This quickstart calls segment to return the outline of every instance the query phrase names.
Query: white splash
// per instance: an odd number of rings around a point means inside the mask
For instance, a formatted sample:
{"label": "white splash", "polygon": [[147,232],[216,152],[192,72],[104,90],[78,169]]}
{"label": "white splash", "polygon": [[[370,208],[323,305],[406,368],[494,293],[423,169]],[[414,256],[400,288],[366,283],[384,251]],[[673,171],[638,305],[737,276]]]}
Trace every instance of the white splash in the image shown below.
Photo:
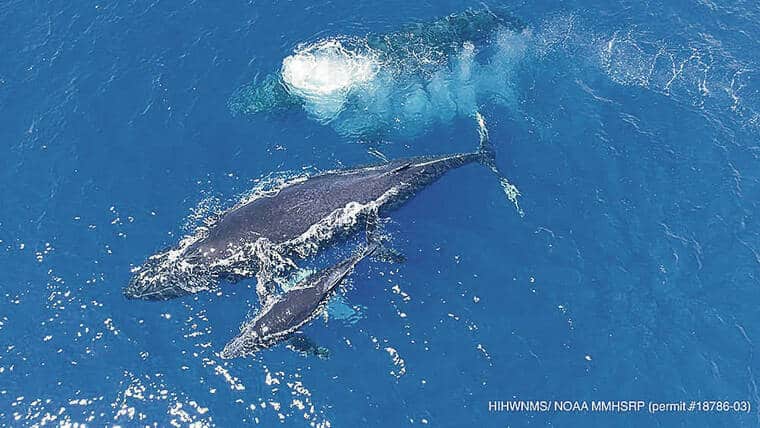
{"label": "white splash", "polygon": [[302,98],[306,110],[321,121],[329,121],[342,111],[351,90],[366,83],[374,78],[378,66],[376,58],[372,56],[370,51],[363,52],[347,49],[340,40],[325,40],[315,44],[300,47],[296,52],[283,60],[281,72],[283,81],[290,92]]}

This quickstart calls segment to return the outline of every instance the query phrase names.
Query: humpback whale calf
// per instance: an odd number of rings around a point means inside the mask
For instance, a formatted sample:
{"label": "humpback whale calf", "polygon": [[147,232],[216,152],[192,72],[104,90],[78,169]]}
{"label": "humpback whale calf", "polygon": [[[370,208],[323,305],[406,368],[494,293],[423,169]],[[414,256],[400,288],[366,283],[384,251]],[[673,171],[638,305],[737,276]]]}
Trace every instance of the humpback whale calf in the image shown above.
{"label": "humpback whale calf", "polygon": [[332,266],[301,281],[293,288],[268,301],[251,321],[244,323],[238,336],[228,343],[220,354],[222,358],[234,358],[250,354],[262,349],[268,348],[289,338],[321,313],[329,299],[335,292],[344,279],[361,260],[370,255],[378,248],[378,244],[372,243],[351,257],[343,260]]}
{"label": "humpback whale calf", "polygon": [[451,170],[475,162],[483,164],[496,174],[508,195],[516,204],[517,191],[498,170],[483,118],[478,114],[480,145],[477,151],[443,156],[400,159],[381,164],[333,171],[292,180],[269,193],[257,195],[240,203],[223,213],[206,227],[201,227],[181,241],[178,246],[151,256],[143,265],[132,269],[133,275],[124,292],[127,297],[151,300],[162,300],[210,289],[220,280],[258,276],[257,292],[263,306],[276,290],[272,279],[276,274],[294,266],[291,256],[308,257],[331,241],[354,231],[360,226],[398,206]]}
{"label": "humpback whale calf", "polygon": [[453,14],[431,22],[408,25],[396,32],[362,36],[337,36],[299,45],[292,54],[285,57],[279,70],[242,87],[233,93],[228,104],[233,115],[252,115],[303,108],[313,119],[334,127],[339,133],[353,137],[378,137],[398,132],[411,137],[435,122],[447,123],[455,116],[472,116],[482,103],[490,100],[509,106],[516,102],[513,74],[525,47],[526,25],[505,10],[488,8]]}

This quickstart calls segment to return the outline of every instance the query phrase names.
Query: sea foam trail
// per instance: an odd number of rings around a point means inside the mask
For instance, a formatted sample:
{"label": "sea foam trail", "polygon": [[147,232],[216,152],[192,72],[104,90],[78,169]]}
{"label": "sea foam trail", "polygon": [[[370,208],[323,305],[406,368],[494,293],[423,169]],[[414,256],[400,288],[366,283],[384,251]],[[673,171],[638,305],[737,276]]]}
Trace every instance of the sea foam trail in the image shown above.
{"label": "sea foam trail", "polygon": [[544,65],[556,57],[570,57],[582,68],[597,71],[614,83],[624,86],[636,86],[659,94],[677,103],[694,107],[708,118],[716,112],[724,117],[737,122],[740,126],[753,129],[760,127],[760,103],[755,95],[758,89],[757,80],[759,67],[756,61],[741,57],[743,53],[729,51],[728,45],[706,33],[699,33],[699,37],[686,40],[673,36],[672,40],[656,38],[648,31],[636,27],[622,28],[606,32],[599,32],[593,24],[573,13],[548,18],[536,26],[526,57],[531,62]]}

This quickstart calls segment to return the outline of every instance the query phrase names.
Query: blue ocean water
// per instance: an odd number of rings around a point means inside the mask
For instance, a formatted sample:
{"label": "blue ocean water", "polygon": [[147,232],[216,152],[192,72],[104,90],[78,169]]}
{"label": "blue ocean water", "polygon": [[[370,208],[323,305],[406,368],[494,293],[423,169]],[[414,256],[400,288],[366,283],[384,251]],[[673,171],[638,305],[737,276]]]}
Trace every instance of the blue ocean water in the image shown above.
{"label": "blue ocean water", "polygon": [[[760,425],[757,342],[760,331],[760,225],[757,218],[760,111],[759,56],[760,8],[756,2],[681,1],[668,3],[579,1],[507,4],[527,26],[520,54],[509,58],[508,102],[480,102],[501,167],[520,191],[521,217],[488,170],[474,164],[451,172],[393,214],[388,228],[405,264],[361,264],[327,322],[317,321],[304,331],[332,354],[327,360],[301,356],[280,346],[246,359],[221,360],[217,354],[256,304],[253,280],[221,285],[216,291],[163,302],[128,301],[121,295],[132,268],[156,251],[174,244],[205,216],[230,205],[270,172],[321,169],[375,162],[375,150],[390,158],[469,151],[478,143],[473,121],[465,116],[425,122],[423,128],[369,142],[299,112],[235,118],[227,106],[230,94],[256,76],[274,71],[299,44],[339,35],[354,36],[395,31],[411,22],[426,22],[483,4],[458,1],[432,2],[24,2],[10,0],[0,3],[0,299],[0,424],[10,426],[54,424],[236,426],[246,424],[301,426],[753,426]],[[648,400],[668,402],[699,400],[750,401],[751,412],[594,413],[488,411],[489,400]]]}

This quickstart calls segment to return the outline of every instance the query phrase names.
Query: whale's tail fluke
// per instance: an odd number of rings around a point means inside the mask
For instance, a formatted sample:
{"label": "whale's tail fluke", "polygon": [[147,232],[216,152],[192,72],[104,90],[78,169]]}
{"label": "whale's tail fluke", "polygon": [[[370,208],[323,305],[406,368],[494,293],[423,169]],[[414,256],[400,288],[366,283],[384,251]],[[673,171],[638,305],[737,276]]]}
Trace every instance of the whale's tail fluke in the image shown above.
{"label": "whale's tail fluke", "polygon": [[477,153],[479,156],[479,161],[496,175],[506,196],[514,205],[519,215],[524,217],[524,212],[519,205],[518,199],[521,194],[516,186],[510,183],[509,181],[499,168],[496,162],[496,153],[494,148],[490,141],[489,135],[485,120],[481,113],[476,112],[475,117],[478,124],[478,130],[480,141]]}

